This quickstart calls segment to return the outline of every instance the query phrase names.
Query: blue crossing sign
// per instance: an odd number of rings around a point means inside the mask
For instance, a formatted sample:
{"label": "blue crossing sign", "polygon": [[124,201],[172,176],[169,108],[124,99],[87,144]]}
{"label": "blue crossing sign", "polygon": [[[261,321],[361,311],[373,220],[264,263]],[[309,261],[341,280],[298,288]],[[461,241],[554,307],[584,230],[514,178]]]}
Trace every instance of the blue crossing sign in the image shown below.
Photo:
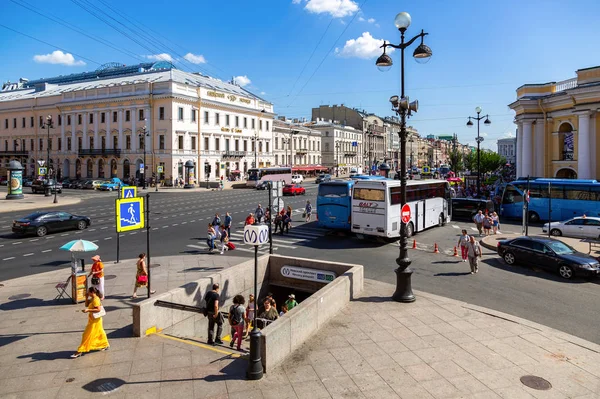
{"label": "blue crossing sign", "polygon": [[121,189],[121,198],[125,199],[132,198],[136,198],[137,196],[137,188],[134,186],[123,186]]}
{"label": "blue crossing sign", "polygon": [[144,209],[144,198],[125,198],[116,200],[116,227],[118,233],[145,228]]}

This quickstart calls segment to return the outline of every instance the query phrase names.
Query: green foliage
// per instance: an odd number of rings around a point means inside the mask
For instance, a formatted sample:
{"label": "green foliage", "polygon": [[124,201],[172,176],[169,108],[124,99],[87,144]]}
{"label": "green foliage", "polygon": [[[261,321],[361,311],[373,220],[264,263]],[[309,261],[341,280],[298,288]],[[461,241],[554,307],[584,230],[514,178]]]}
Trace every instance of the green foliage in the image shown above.
{"label": "green foliage", "polygon": [[452,150],[450,153],[449,159],[450,165],[450,169],[454,172],[458,174],[464,170],[463,159],[463,154],[457,150]]}
{"label": "green foliage", "polygon": [[[480,155],[480,164],[481,168],[480,173],[483,174],[494,171],[501,167],[506,163],[506,159],[498,154],[494,152],[487,150],[481,150]],[[477,152],[474,152],[467,155],[464,162],[466,168],[473,172],[477,172]]]}

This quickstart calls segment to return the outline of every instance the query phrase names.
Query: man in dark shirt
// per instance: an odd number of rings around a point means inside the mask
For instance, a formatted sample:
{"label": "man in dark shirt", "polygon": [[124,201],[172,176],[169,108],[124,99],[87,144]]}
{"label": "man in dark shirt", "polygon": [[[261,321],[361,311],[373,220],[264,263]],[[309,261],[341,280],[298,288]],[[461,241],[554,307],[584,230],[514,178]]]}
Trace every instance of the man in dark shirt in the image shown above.
{"label": "man in dark shirt", "polygon": [[[259,315],[259,318],[271,321],[274,321],[278,319],[279,315],[275,306],[275,301],[272,299],[267,298],[264,302],[264,308],[263,312]],[[266,325],[261,327],[263,328],[267,326]]]}
{"label": "man in dark shirt", "polygon": [[[208,339],[207,343],[211,345],[218,344],[223,344],[221,337],[224,322],[223,317],[219,310],[219,284],[214,283],[211,291],[207,292],[204,298],[206,303],[208,323]],[[215,340],[213,342],[213,332],[216,323],[217,329]]]}

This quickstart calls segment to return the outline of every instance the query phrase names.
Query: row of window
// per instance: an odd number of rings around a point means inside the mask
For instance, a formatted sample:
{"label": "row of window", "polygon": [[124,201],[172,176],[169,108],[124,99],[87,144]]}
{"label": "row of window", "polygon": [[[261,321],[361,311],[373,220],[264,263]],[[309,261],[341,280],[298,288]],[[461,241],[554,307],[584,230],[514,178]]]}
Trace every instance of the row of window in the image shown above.
{"label": "row of window", "polygon": [[291,143],[288,138],[279,137],[275,137],[274,140],[275,150],[278,150],[280,145],[282,150],[287,149],[291,150],[298,149],[302,149],[316,151],[320,151],[320,140],[313,140],[309,141],[305,138],[306,139],[294,139],[293,142],[292,148],[288,148]]}
{"label": "row of window", "polygon": [[[317,165],[321,163],[321,156],[311,155],[313,156],[307,156],[303,157],[299,156],[294,156],[294,164],[304,164]],[[281,162],[279,162],[279,157],[276,153],[275,158],[275,165],[282,164],[290,164],[291,157],[288,155],[281,155]]]}
{"label": "row of window", "polygon": [[[235,127],[233,128],[256,129],[256,119],[250,117],[250,128],[249,126],[247,117],[241,117],[236,115],[232,117],[230,114],[224,114],[224,120],[221,119],[221,114],[218,112],[214,112],[213,121],[212,125],[216,126]],[[259,120],[259,131],[269,131],[270,127],[270,124],[268,120]],[[185,111],[183,107],[178,107],[177,118],[178,121],[182,122],[186,120],[185,115]],[[204,111],[203,123],[206,125],[211,125],[210,111]],[[190,122],[197,122],[197,110],[192,108],[190,116]],[[165,120],[165,107],[159,107],[158,120]]]}
{"label": "row of window", "polygon": [[[241,140],[237,139],[233,140],[228,138],[222,139],[213,137],[214,151],[221,151],[221,140],[224,140],[224,151],[242,151],[247,152],[249,147],[251,148],[250,151],[254,152],[256,147],[254,140]],[[204,149],[209,151],[210,147],[210,138],[205,136],[204,141]],[[263,152],[263,142],[258,140],[258,152],[261,153]],[[264,142],[264,152],[269,152],[269,142]]]}
{"label": "row of window", "polygon": [[[146,115],[143,109],[138,109],[138,120],[141,121],[145,120]],[[83,114],[76,114],[76,125],[82,125],[84,116]],[[62,115],[58,115],[57,120],[52,117],[52,124],[56,122],[58,126],[62,126]],[[100,112],[100,123],[106,123],[107,112]],[[45,120],[44,116],[39,116],[39,127],[46,128]],[[125,110],[125,122],[131,121],[131,110]],[[112,122],[118,122],[118,111],[112,111]],[[67,115],[66,121],[66,125],[72,125],[73,122],[72,117],[74,115]],[[94,124],[94,113],[88,113],[88,119],[90,124]],[[18,118],[12,118],[12,128],[16,130],[18,123]],[[21,121],[21,128],[26,128],[27,122],[26,124],[27,118],[22,116]],[[4,129],[9,129],[9,120],[7,117],[4,121]],[[29,117],[29,127],[34,127],[34,117]]]}

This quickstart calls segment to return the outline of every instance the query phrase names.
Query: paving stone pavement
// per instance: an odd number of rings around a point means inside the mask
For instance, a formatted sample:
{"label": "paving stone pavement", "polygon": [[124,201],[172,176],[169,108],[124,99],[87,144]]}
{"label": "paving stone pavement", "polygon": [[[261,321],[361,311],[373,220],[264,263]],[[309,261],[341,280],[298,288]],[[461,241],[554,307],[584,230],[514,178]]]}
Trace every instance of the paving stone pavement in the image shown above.
{"label": "paving stone pavement", "polygon": [[[2,282],[0,289],[0,398],[85,398],[98,397],[123,398],[337,398],[600,398],[600,346],[529,321],[465,303],[417,291],[417,301],[408,305],[390,301],[395,286],[366,279],[364,291],[280,366],[258,381],[245,381],[246,359],[225,347],[207,349],[200,339],[183,341],[160,335],[132,338],[131,294],[135,271],[135,261],[129,260],[117,265],[106,265],[107,282],[106,316],[104,322],[111,346],[109,351],[91,353],[74,360],[69,358],[79,343],[86,321],[79,311],[83,306],[53,301],[56,282],[66,279],[65,269]],[[153,258],[153,287],[159,291],[174,288],[237,263],[239,259],[225,256],[199,255]],[[539,376],[550,382],[552,389],[544,391],[531,389],[521,383],[520,378],[527,375]]]}

